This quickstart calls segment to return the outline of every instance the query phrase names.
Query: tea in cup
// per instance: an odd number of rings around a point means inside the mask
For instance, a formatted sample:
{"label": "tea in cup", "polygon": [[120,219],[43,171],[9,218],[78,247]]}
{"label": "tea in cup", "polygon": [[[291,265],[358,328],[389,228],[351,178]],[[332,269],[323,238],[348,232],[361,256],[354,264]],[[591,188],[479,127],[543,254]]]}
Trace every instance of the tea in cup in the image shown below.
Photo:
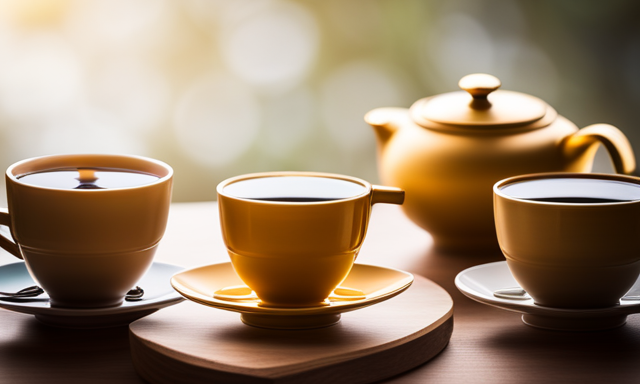
{"label": "tea in cup", "polygon": [[167,164],[148,158],[118,155],[53,155],[25,160],[11,165],[6,172],[6,181],[8,208],[0,210],[0,225],[9,226],[13,240],[0,236],[0,246],[19,258],[24,258],[28,271],[36,282],[49,294],[51,306],[82,308],[106,307],[119,305],[126,294],[150,267],[157,247],[166,227],[171,196],[173,171]]}
{"label": "tea in cup", "polygon": [[514,278],[538,305],[562,308],[598,308],[616,305],[621,297],[632,287],[640,274],[640,252],[638,246],[640,235],[640,178],[627,176],[602,174],[564,173],[551,173],[518,176],[502,180],[494,185],[494,210],[498,240]]}
{"label": "tea in cup", "polygon": [[239,277],[253,290],[264,305],[283,307],[300,307],[322,305],[331,292],[347,277],[362,245],[366,232],[372,205],[376,203],[403,204],[404,192],[398,188],[374,186],[365,181],[353,177],[331,174],[304,172],[272,172],[239,176],[223,181],[217,188],[222,234],[233,266]]}

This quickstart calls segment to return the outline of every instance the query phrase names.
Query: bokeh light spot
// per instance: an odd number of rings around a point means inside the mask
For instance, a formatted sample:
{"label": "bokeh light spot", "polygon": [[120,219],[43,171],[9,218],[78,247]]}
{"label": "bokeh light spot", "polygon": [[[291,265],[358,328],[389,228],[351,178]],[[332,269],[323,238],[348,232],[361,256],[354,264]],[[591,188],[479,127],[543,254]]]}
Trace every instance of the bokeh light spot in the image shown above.
{"label": "bokeh light spot", "polygon": [[436,73],[428,73],[424,75],[439,86],[451,89],[451,84],[455,85],[464,76],[471,73],[483,72],[492,73],[494,61],[494,47],[490,36],[484,27],[474,18],[468,15],[460,13],[453,13],[442,17],[435,25],[426,25],[422,51],[425,56],[424,59],[433,64],[433,66],[424,64],[423,68],[430,71],[435,68]]}
{"label": "bokeh light spot", "polygon": [[152,41],[160,35],[157,28],[164,21],[163,17],[168,7],[168,2],[164,0],[85,0],[77,2],[71,9],[66,20],[66,26],[69,36],[85,49],[100,53],[111,49],[120,50],[125,47],[134,46],[149,48]]}
{"label": "bokeh light spot", "polygon": [[83,66],[78,56],[71,46],[57,35],[51,34],[37,34],[15,41],[12,45],[3,47],[6,49],[0,56],[0,108],[5,115],[15,119],[26,118],[35,118],[55,112],[74,103],[82,91],[83,73]]}
{"label": "bokeh light spot", "polygon": [[249,87],[240,81],[228,76],[218,75],[197,80],[185,93],[180,100],[174,116],[174,129],[177,142],[188,157],[201,164],[211,166],[222,166],[235,160],[247,150],[255,139],[259,129],[261,111],[259,103]]}
{"label": "bokeh light spot", "polygon": [[254,85],[270,85],[286,83],[293,85],[308,72],[318,51],[318,32],[316,23],[312,15],[301,5],[293,3],[276,3],[262,11],[253,14],[230,26],[224,37],[222,48],[222,56],[229,67],[237,76]]}
{"label": "bokeh light spot", "polygon": [[167,116],[167,111],[170,100],[170,89],[164,74],[150,64],[128,58],[117,58],[103,62],[89,82],[90,93],[95,102],[121,118],[129,128],[146,133],[159,126]]}
{"label": "bokeh light spot", "polygon": [[367,61],[358,61],[344,65],[329,75],[322,85],[321,104],[324,123],[335,143],[345,149],[359,149],[372,147],[375,140],[373,131],[364,121],[364,116],[369,110],[380,107],[395,106],[402,106],[402,92],[390,74],[374,63]]}
{"label": "bokeh light spot", "polygon": [[276,96],[271,98],[265,103],[263,120],[264,126],[261,144],[264,151],[275,157],[281,158],[290,156],[290,152],[298,146],[308,137],[312,130],[316,121],[315,116],[315,100],[313,94],[307,88],[301,88],[283,95]]}
{"label": "bokeh light spot", "polygon": [[556,68],[548,56],[540,49],[524,40],[518,39],[499,39],[495,43],[496,63],[494,73],[501,79],[502,83],[508,85],[508,89],[517,90],[540,97],[552,105],[557,101],[559,78]]}
{"label": "bokeh light spot", "polygon": [[28,136],[31,144],[14,149],[20,153],[13,154],[19,158],[24,158],[48,154],[71,153],[115,153],[145,155],[149,153],[147,141],[142,137],[127,129],[117,117],[101,109],[86,104],[76,106],[70,111],[49,118],[34,125],[26,125],[7,133],[17,141]]}

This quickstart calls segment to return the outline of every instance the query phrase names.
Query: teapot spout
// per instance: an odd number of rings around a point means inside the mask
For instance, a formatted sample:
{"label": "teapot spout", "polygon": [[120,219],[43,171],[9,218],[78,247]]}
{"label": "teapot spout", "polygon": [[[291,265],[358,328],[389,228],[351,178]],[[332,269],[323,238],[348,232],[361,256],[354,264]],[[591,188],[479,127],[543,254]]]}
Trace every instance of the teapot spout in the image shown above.
{"label": "teapot spout", "polygon": [[378,108],[368,112],[363,119],[374,128],[379,146],[384,147],[393,135],[404,123],[409,117],[409,110],[405,108]]}
{"label": "teapot spout", "polygon": [[595,124],[584,128],[572,135],[566,138],[564,142],[564,153],[570,162],[578,162],[586,160],[590,163],[594,156],[599,144],[603,144],[609,153],[615,169],[617,173],[624,174],[632,174],[636,167],[635,157],[629,141],[621,131],[615,127],[607,124]]}

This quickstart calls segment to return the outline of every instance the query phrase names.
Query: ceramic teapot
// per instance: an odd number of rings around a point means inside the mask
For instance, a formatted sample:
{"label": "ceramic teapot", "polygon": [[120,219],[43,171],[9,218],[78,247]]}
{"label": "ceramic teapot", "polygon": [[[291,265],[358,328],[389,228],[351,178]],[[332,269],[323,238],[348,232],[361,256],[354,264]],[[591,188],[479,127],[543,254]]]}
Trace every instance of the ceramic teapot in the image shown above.
{"label": "ceramic teapot", "polygon": [[561,116],[550,106],[538,98],[526,94],[498,89],[502,83],[496,77],[485,74],[472,74],[462,78],[458,85],[464,90],[419,99],[409,108],[379,108],[366,113],[365,120],[375,129],[378,145],[378,169],[382,183],[405,189],[406,199],[403,208],[408,217],[432,235],[436,247],[458,250],[498,249],[493,214],[492,186],[499,180],[516,175],[544,172],[590,172],[598,145],[604,144],[613,162],[616,172],[628,174],[635,170],[635,158],[628,140],[620,130],[608,124],[595,124],[579,130],[572,122]]}

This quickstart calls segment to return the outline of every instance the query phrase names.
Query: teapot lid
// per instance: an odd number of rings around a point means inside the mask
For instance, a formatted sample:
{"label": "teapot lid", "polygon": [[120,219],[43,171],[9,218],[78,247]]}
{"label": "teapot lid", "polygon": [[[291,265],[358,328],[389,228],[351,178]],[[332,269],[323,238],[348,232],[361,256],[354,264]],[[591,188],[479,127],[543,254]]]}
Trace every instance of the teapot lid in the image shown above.
{"label": "teapot lid", "polygon": [[519,126],[530,124],[542,119],[549,110],[554,111],[545,102],[536,97],[517,92],[497,90],[501,85],[500,80],[492,75],[484,74],[471,74],[462,78],[458,84],[463,91],[446,93],[418,100],[411,108],[411,114],[416,123],[427,127],[435,125],[475,126],[481,128]]}

